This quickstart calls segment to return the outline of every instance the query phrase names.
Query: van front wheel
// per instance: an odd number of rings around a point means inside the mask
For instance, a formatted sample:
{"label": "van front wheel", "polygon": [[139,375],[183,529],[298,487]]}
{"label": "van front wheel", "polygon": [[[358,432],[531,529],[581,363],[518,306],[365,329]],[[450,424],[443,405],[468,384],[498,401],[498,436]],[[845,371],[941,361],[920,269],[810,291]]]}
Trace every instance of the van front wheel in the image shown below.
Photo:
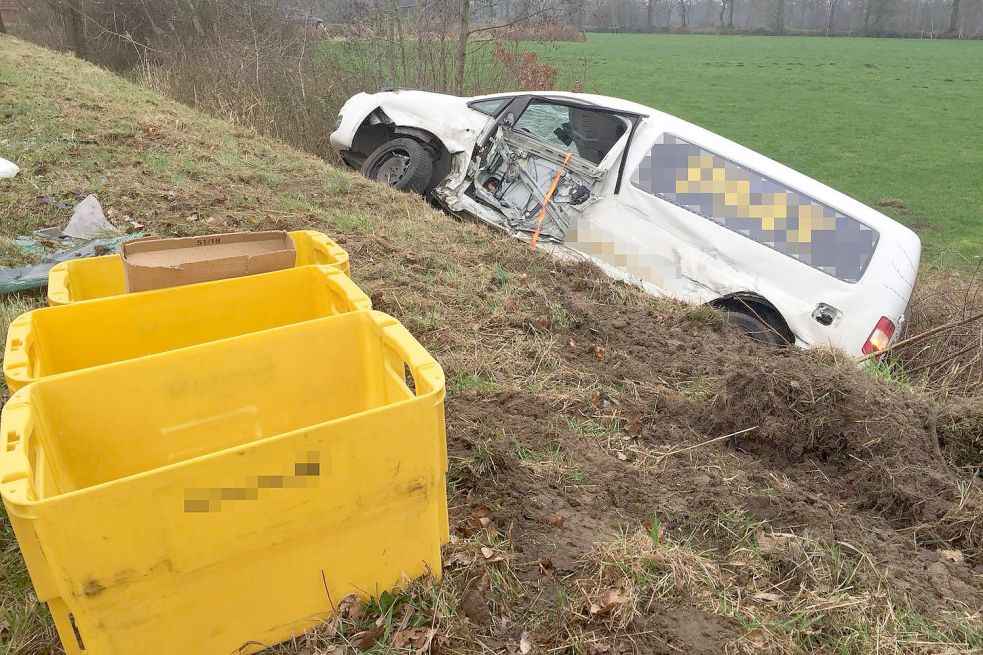
{"label": "van front wheel", "polygon": [[365,177],[398,189],[423,194],[427,192],[429,183],[433,173],[433,160],[422,144],[412,138],[397,138],[384,143],[367,157],[360,170]]}

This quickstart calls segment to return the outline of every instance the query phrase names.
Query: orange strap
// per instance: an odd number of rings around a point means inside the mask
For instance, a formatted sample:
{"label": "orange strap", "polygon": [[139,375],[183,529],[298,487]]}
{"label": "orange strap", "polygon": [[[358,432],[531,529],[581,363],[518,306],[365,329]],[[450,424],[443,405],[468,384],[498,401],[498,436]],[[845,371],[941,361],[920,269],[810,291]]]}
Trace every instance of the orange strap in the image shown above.
{"label": "orange strap", "polygon": [[573,154],[572,152],[568,152],[565,157],[552,182],[544,198],[536,227],[530,242],[530,247],[535,249],[540,232],[541,225],[545,217],[547,204],[550,200],[555,191],[559,180]]}

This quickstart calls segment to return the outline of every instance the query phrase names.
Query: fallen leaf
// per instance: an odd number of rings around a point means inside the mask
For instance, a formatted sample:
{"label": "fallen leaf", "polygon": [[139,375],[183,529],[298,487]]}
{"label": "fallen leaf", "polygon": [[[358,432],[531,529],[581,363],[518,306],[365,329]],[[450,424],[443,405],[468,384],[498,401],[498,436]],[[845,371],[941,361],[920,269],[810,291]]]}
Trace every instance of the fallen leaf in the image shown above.
{"label": "fallen leaf", "polygon": [[559,514],[555,514],[550,516],[544,517],[544,522],[554,527],[561,528],[564,526],[565,521],[565,517]]}
{"label": "fallen leaf", "polygon": [[769,592],[756,592],[752,597],[757,600],[768,602],[779,602],[783,600],[783,596],[780,594]]}
{"label": "fallen leaf", "polygon": [[469,538],[474,535],[476,531],[471,527],[466,524],[462,523],[460,524],[456,524],[453,528],[454,534],[465,538]]}
{"label": "fallen leaf", "polygon": [[545,574],[549,574],[553,569],[554,565],[552,559],[547,557],[548,558],[543,558],[538,561],[541,571]]}
{"label": "fallen leaf", "polygon": [[347,595],[340,600],[337,607],[338,615],[342,618],[357,621],[360,617],[362,613],[362,604],[356,595],[353,593]]}
{"label": "fallen leaf", "polygon": [[456,551],[444,559],[444,567],[447,568],[458,566],[465,567],[471,564],[475,560],[474,556],[463,551]]}
{"label": "fallen leaf", "polygon": [[532,642],[530,637],[528,633],[524,631],[521,635],[519,645],[519,650],[522,655],[526,655],[531,652],[532,648]]}
{"label": "fallen leaf", "polygon": [[480,548],[480,552],[487,562],[498,562],[504,559],[502,555],[498,554],[491,548],[486,546]]}
{"label": "fallen leaf", "polygon": [[567,344],[569,348],[573,348],[576,346],[576,342],[572,339],[569,339]]}
{"label": "fallen leaf", "polygon": [[634,413],[627,418],[626,429],[630,436],[639,436],[642,431],[642,415],[638,413]]}
{"label": "fallen leaf", "polygon": [[526,273],[522,273],[519,277],[519,284],[522,286],[527,286],[528,282],[528,276]]}
{"label": "fallen leaf", "polygon": [[744,634],[744,638],[758,648],[764,648],[767,643],[766,633],[761,628],[756,628]]}
{"label": "fallen leaf", "polygon": [[490,586],[491,578],[490,573],[486,571],[478,581],[476,585],[476,589],[481,593],[483,593],[488,590]]}
{"label": "fallen leaf", "polygon": [[627,461],[628,459],[627,455],[620,451],[616,453],[617,458],[621,461]]}
{"label": "fallen leaf", "polygon": [[471,513],[471,518],[479,527],[488,527],[492,522],[490,517],[491,511],[487,506],[478,506],[473,509]]}
{"label": "fallen leaf", "polygon": [[593,348],[593,353],[597,359],[603,359],[605,355],[605,348],[599,345],[595,345]]}
{"label": "fallen leaf", "polygon": [[381,625],[375,625],[371,628],[355,635],[359,650],[367,650],[373,646],[383,634],[385,630],[385,624]]}
{"label": "fallen leaf", "polygon": [[592,604],[590,608],[590,614],[593,616],[603,617],[607,616],[630,600],[631,599],[620,590],[612,588],[607,590],[601,594],[598,602]]}
{"label": "fallen leaf", "polygon": [[961,550],[952,550],[940,549],[938,552],[941,557],[952,562],[957,563],[965,563],[965,557]]}
{"label": "fallen leaf", "polygon": [[393,637],[392,644],[395,649],[412,649],[419,653],[424,653],[429,651],[431,643],[437,633],[437,629],[419,627],[421,628],[409,628],[397,631]]}
{"label": "fallen leaf", "polygon": [[767,554],[786,551],[788,548],[789,542],[793,537],[792,535],[777,533],[769,533],[759,530],[756,535],[758,545],[762,552]]}
{"label": "fallen leaf", "polygon": [[334,638],[337,634],[340,621],[340,617],[336,614],[332,616],[320,626],[318,630],[320,634],[327,638]]}

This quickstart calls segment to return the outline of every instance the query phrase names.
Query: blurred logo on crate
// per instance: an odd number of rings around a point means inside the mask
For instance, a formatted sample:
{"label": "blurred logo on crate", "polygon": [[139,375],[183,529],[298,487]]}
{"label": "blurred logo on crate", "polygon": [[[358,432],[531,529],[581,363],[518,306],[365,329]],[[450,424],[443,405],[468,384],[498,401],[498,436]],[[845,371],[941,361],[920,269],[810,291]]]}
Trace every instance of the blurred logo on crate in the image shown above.
{"label": "blurred logo on crate", "polygon": [[[320,462],[320,453],[316,451],[308,451],[302,455],[302,461],[293,462],[293,474],[279,475],[265,475],[247,476],[238,486],[206,488],[191,488],[185,490],[184,511],[190,513],[222,512],[224,501],[261,500],[260,490],[273,489],[293,489],[316,488],[321,471]],[[228,508],[228,503],[224,506]]]}

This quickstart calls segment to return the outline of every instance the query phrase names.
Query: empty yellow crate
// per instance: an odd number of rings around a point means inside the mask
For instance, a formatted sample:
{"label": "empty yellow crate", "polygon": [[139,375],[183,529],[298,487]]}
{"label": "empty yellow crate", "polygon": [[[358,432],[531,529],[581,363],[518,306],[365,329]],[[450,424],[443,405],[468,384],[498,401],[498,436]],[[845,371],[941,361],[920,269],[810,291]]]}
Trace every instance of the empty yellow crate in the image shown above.
{"label": "empty yellow crate", "polygon": [[344,273],[330,266],[305,266],[267,273],[99,299],[88,302],[40,309],[25,313],[12,322],[8,330],[3,368],[8,387],[12,392],[42,377],[125,360],[289,324],[341,313],[371,308],[371,301]]}
{"label": "empty yellow crate", "polygon": [[[120,254],[78,259],[59,263],[50,270],[48,282],[48,304],[54,306],[126,293],[124,270]],[[348,253],[323,233],[305,230],[289,232],[296,249],[296,266],[313,265],[330,265],[350,275]]]}
{"label": "empty yellow crate", "polygon": [[316,626],[346,594],[374,595],[427,573],[441,574],[440,545],[448,540],[445,485],[444,376],[438,364],[395,319],[376,311],[360,311],[286,326],[152,356],[42,379],[15,393],[4,408],[0,428],[0,491],[39,598],[48,603],[67,653],[96,655],[253,653]]}

